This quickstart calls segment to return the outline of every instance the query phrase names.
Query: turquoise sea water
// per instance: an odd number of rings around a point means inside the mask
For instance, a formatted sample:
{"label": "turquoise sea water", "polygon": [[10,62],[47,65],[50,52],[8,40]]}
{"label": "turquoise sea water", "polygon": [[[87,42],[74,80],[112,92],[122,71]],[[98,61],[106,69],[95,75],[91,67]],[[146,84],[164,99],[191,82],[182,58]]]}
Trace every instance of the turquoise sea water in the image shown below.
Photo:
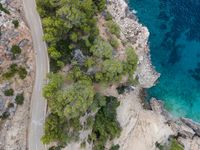
{"label": "turquoise sea water", "polygon": [[156,86],[148,90],[149,97],[155,97],[163,100],[165,104],[165,108],[171,112],[174,116],[181,117],[187,117],[199,122],[200,122],[200,0],[129,0],[129,4],[130,8],[135,10],[140,22],[144,25],[147,26],[150,32],[150,36],[149,43],[151,52],[151,56],[152,62],[155,67],[157,71],[161,73],[161,76]]}

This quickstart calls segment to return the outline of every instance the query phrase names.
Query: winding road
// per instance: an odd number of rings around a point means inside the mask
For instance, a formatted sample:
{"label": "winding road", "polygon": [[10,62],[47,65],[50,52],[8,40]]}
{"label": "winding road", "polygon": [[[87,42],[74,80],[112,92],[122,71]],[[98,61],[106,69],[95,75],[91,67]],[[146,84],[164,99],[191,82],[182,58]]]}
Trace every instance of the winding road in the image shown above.
{"label": "winding road", "polygon": [[42,88],[44,84],[46,81],[46,76],[49,71],[49,62],[46,43],[43,40],[43,32],[40,17],[38,13],[37,13],[35,0],[23,0],[23,6],[25,14],[25,17],[31,31],[35,53],[36,65],[36,69],[35,82],[32,95],[31,104],[31,115],[28,134],[28,149],[31,150],[43,150],[47,149],[45,147],[40,140],[43,134],[43,125],[45,120],[47,103],[45,99],[43,98],[42,93]]}

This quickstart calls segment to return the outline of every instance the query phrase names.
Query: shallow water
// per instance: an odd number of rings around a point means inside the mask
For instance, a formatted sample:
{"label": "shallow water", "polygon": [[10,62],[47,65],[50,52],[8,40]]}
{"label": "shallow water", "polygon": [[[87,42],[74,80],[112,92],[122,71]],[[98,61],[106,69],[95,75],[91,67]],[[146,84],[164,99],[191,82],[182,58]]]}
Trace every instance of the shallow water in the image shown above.
{"label": "shallow water", "polygon": [[143,25],[147,26],[150,32],[150,37],[149,41],[150,46],[152,63],[155,67],[157,71],[161,73],[161,76],[156,86],[148,90],[149,97],[155,97],[163,100],[165,104],[165,108],[171,112],[174,116],[179,117],[187,117],[199,122],[200,122],[200,0],[129,0],[129,4],[130,8],[135,10],[140,21]]}

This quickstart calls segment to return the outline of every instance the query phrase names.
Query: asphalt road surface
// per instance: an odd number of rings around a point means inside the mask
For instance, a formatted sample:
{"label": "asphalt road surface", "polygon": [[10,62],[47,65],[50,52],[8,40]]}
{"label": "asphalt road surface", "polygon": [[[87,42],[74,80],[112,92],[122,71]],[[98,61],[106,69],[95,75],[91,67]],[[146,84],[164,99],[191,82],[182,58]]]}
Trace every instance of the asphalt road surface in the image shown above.
{"label": "asphalt road surface", "polygon": [[31,104],[31,114],[28,136],[28,149],[31,150],[46,150],[45,145],[42,144],[40,140],[43,134],[43,125],[45,120],[47,103],[46,102],[42,95],[42,88],[45,82],[46,76],[49,71],[49,62],[47,50],[47,46],[43,40],[43,32],[40,18],[38,13],[37,13],[35,0],[23,0],[23,5],[25,13],[25,17],[31,31],[35,53],[36,65],[36,71],[35,82],[32,95]]}

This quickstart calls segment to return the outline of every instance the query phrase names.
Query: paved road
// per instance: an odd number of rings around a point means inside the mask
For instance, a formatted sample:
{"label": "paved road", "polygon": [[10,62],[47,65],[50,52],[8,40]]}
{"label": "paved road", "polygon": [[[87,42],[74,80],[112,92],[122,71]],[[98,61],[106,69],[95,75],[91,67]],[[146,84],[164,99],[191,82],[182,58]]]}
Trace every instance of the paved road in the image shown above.
{"label": "paved road", "polygon": [[36,59],[36,75],[34,87],[32,96],[31,105],[31,118],[29,127],[28,142],[28,149],[31,150],[45,150],[45,146],[41,143],[40,139],[43,134],[43,125],[45,120],[47,104],[42,95],[42,89],[43,85],[45,82],[46,75],[49,71],[49,63],[46,44],[45,43],[42,38],[43,36],[43,32],[40,18],[36,10],[36,7],[35,0],[23,0],[23,5],[25,13],[26,20],[31,30]]}

